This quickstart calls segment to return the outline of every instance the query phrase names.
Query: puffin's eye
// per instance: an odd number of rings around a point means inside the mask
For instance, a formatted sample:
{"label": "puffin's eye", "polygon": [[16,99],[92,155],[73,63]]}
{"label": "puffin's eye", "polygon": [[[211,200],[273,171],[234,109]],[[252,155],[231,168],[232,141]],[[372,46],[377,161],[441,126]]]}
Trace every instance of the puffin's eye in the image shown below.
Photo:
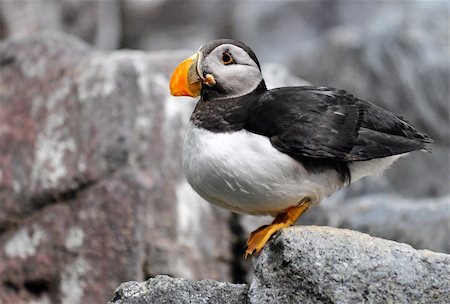
{"label": "puffin's eye", "polygon": [[222,62],[226,65],[233,63],[234,61],[233,57],[228,52],[224,52],[222,55]]}

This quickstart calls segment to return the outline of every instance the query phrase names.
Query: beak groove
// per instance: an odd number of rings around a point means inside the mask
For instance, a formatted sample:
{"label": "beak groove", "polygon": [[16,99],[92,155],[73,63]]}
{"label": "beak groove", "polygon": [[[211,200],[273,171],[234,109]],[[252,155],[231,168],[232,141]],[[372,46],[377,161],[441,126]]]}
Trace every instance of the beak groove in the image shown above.
{"label": "beak groove", "polygon": [[176,68],[173,73],[170,80],[170,89],[171,95],[176,96],[185,96],[196,97],[200,95],[202,86],[202,81],[199,71],[198,62],[201,55],[199,52],[181,62]]}

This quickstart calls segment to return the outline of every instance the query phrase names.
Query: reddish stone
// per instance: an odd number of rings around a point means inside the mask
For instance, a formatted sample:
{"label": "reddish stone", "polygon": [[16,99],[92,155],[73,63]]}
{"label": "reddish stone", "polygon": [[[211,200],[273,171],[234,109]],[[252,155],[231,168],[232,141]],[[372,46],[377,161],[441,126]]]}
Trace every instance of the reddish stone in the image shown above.
{"label": "reddish stone", "polygon": [[198,197],[186,183],[181,172],[180,159],[184,130],[193,105],[185,100],[173,101],[168,96],[168,80],[171,69],[186,55],[182,53],[149,53],[121,51],[106,54],[94,51],[79,41],[67,36],[48,34],[39,37],[9,39],[0,45],[0,303],[24,303],[34,300],[57,302],[105,303],[119,283],[128,280],[137,280],[163,273],[198,279],[207,277],[230,281],[232,253],[228,211],[216,210]]}

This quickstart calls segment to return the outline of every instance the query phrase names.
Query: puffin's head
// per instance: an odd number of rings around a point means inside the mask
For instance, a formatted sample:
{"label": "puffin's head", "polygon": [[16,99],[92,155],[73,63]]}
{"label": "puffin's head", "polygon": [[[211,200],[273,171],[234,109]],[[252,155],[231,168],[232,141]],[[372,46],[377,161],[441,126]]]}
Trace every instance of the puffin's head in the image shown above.
{"label": "puffin's head", "polygon": [[263,81],[259,63],[255,55],[251,49],[242,42],[230,39],[222,39],[210,42],[202,46],[198,52],[178,65],[173,74],[170,81],[170,90],[172,95],[177,96],[187,96],[196,97],[200,95],[204,98],[236,97],[251,93]]}

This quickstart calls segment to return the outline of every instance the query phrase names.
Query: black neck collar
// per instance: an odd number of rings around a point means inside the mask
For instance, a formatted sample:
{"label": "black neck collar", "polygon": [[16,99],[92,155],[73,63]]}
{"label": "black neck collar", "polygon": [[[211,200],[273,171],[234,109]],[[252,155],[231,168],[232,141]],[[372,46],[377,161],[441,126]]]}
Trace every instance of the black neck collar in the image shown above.
{"label": "black neck collar", "polygon": [[213,132],[228,132],[237,131],[243,129],[249,113],[253,105],[260,95],[267,91],[267,88],[263,79],[258,86],[251,92],[243,96],[228,98],[214,98],[214,94],[205,94],[202,90],[202,97],[198,103],[191,117],[191,121],[195,126],[206,129]]}

